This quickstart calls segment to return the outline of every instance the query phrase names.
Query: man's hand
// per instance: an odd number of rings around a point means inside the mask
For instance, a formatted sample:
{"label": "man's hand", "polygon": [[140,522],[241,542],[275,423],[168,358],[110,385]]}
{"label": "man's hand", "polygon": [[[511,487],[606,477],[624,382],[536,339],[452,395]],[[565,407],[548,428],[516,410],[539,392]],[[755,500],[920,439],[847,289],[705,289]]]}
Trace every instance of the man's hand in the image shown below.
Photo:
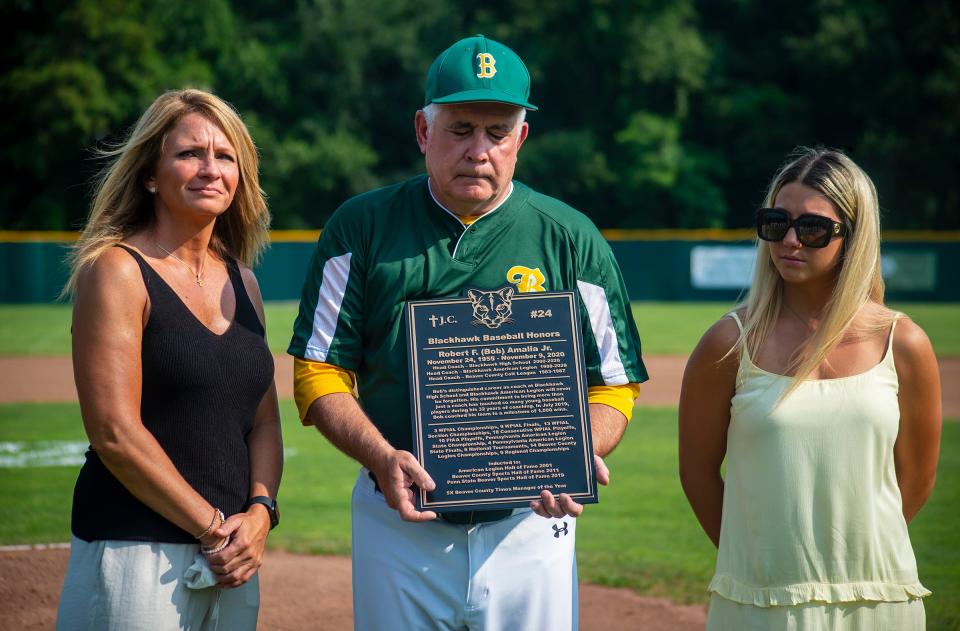
{"label": "man's hand", "polygon": [[438,518],[434,511],[419,511],[415,510],[413,484],[430,492],[437,486],[410,452],[399,450],[391,450],[383,459],[380,465],[374,472],[378,484],[387,504],[398,512],[401,518],[406,521],[417,522],[429,521]]}
{"label": "man's hand", "polygon": [[248,512],[232,515],[213,533],[220,537],[230,537],[230,543],[223,551],[207,556],[208,565],[216,576],[220,587],[229,588],[239,587],[250,580],[262,564],[265,542],[270,530],[270,521],[268,511],[260,504],[253,504]]}
{"label": "man's hand", "polygon": [[415,510],[413,484],[432,492],[436,485],[410,452],[394,449],[369,419],[351,394],[338,392],[322,396],[313,401],[307,414],[307,420],[314,425],[339,449],[362,464],[373,473],[388,506],[397,511],[404,521],[420,522],[436,519],[437,513],[430,511],[419,512]]}
{"label": "man's hand", "polygon": [[[584,506],[574,501],[566,492],[555,497],[549,490],[545,490],[541,492],[540,500],[531,501],[530,508],[539,515],[546,518],[558,518],[567,516],[575,518],[581,514]],[[600,455],[594,455],[597,482],[605,486],[609,484],[609,471]]]}

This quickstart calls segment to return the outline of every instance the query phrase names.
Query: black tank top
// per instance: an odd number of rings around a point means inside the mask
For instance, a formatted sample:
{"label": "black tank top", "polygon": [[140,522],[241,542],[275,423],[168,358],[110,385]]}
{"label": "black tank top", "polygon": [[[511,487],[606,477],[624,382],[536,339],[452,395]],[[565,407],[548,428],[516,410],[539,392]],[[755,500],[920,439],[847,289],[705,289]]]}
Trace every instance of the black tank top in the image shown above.
{"label": "black tank top", "polygon": [[[227,257],[227,269],[236,300],[235,317],[226,332],[218,336],[202,324],[171,288],[136,251],[121,245],[139,264],[150,300],[150,314],[142,335],[142,389],[141,416],[144,426],[152,433],[185,480],[212,505],[222,509],[227,516],[241,511],[248,497],[250,474],[247,439],[253,425],[255,411],[273,379],[274,363],[265,340],[265,331],[245,290],[236,261]],[[193,534],[185,532],[139,501],[108,471],[95,451],[89,449],[75,485],[72,514],[72,534],[83,540],[134,540],[173,543],[195,543]]]}

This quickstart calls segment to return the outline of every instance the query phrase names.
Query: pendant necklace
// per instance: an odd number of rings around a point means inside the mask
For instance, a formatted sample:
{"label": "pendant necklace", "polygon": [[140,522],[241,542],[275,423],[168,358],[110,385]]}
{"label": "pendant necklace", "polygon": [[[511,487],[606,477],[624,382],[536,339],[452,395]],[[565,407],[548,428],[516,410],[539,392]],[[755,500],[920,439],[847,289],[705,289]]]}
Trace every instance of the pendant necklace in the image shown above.
{"label": "pendant necklace", "polygon": [[190,265],[185,261],[175,254],[162,246],[157,242],[155,242],[156,247],[160,250],[186,266],[195,277],[195,283],[199,286],[203,287],[203,281],[202,277],[203,269],[203,265],[205,261],[205,257],[201,260],[198,271],[194,272]]}

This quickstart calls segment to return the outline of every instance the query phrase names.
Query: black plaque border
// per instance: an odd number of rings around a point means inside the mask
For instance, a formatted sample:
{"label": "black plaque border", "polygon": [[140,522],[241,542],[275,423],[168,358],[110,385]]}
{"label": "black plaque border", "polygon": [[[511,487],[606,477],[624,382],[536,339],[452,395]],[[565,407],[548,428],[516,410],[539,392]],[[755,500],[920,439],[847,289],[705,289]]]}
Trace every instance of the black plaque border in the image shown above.
{"label": "black plaque border", "polygon": [[[533,292],[517,294],[512,298],[513,302],[533,301],[537,306],[551,300],[567,300],[572,316],[569,323],[574,356],[573,369],[579,401],[579,423],[582,437],[583,461],[587,491],[568,493],[571,498],[587,502],[598,502],[589,411],[588,390],[583,349],[578,293],[574,291],[558,291],[554,292]],[[417,369],[419,355],[416,346],[416,309],[448,304],[470,304],[469,298],[451,298],[430,300],[408,301],[406,308],[408,355],[408,368],[410,379],[414,455],[420,466],[425,468],[423,444],[424,428],[420,403],[420,381]],[[456,511],[472,510],[476,507],[519,507],[539,498],[539,493],[489,499],[471,499],[436,501],[428,500],[426,491],[418,488],[415,494],[415,502],[417,510]]]}

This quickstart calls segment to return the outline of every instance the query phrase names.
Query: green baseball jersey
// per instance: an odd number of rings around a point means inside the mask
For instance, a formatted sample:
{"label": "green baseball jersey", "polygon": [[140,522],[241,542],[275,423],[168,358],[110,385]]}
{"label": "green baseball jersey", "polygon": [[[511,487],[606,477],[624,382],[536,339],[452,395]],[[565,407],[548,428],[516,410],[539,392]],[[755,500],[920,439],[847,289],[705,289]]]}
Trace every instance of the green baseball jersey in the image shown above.
{"label": "green baseball jersey", "polygon": [[305,359],[329,363],[355,372],[361,404],[370,418],[395,448],[410,450],[412,445],[404,307],[406,301],[461,296],[468,289],[490,290],[513,284],[519,292],[578,290],[587,374],[589,385],[618,385],[644,382],[648,377],[641,358],[640,344],[620,270],[606,241],[587,217],[568,206],[515,181],[512,193],[499,207],[467,225],[433,199],[425,174],[398,184],[350,198],[334,214],[324,228],[309,265],[289,353]]}

